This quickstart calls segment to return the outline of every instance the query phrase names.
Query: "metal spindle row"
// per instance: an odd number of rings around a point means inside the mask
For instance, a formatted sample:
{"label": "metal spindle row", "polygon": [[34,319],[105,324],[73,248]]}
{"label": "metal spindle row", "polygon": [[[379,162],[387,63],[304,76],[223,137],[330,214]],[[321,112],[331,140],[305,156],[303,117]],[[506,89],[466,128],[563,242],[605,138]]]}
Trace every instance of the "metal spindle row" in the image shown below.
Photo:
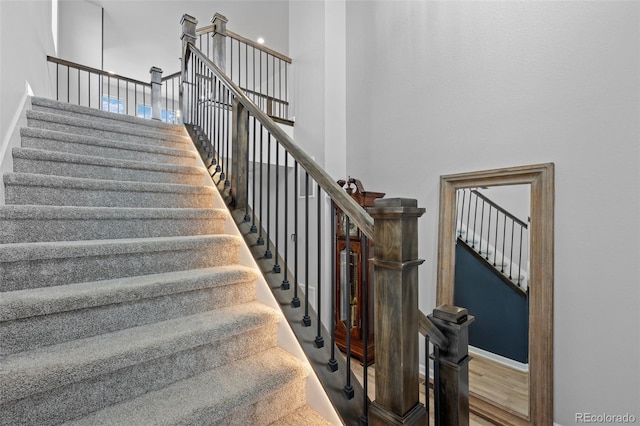
{"label": "metal spindle row", "polygon": [[464,189],[457,191],[457,204],[456,208],[457,226],[456,237],[473,249],[483,258],[518,286],[523,286],[525,267],[522,262],[527,260],[528,234],[528,224],[518,218],[476,190]]}
{"label": "metal spindle row", "polygon": [[[151,84],[51,57],[47,60],[55,67],[55,80],[56,100],[68,103],[120,114],[136,116],[151,119]],[[161,117],[163,121],[175,124],[179,124],[178,113],[179,108],[178,100],[180,81],[180,74],[176,73],[162,80],[161,91],[162,95],[161,102],[162,110]]]}
{"label": "metal spindle row", "polygon": [[[322,269],[326,263],[323,239],[328,238],[331,227],[331,250],[336,251],[336,217],[333,205],[331,213],[324,210],[326,197],[321,187],[304,168],[280,143],[253,114],[249,113],[247,120],[248,137],[246,158],[241,159],[248,172],[246,201],[239,207],[250,233],[255,235],[255,245],[260,248],[264,260],[269,262],[269,268],[280,284],[280,291],[286,292],[293,308],[299,308],[301,324],[306,327],[313,327],[315,349],[323,348],[327,337],[331,340],[330,358],[326,361],[331,371],[344,375],[343,392],[347,398],[353,398],[355,393],[351,380],[352,352],[351,332],[347,332],[347,346],[344,356],[347,368],[339,370],[335,350],[336,321],[343,321],[349,331],[352,323],[351,309],[346,309],[346,318],[339,318],[335,313],[337,284],[335,273],[324,278]],[[218,184],[229,185],[231,141],[231,124],[233,120],[233,96],[227,85],[196,57],[188,62],[188,74],[184,87],[189,112],[185,120],[204,134],[203,139],[207,141],[206,151],[211,158],[210,166],[217,165],[213,175]],[[320,321],[323,306],[332,306],[330,331],[328,336]],[[330,283],[332,296],[329,305],[322,301],[322,285],[325,280]],[[347,249],[347,258],[344,288],[351,289],[349,263],[351,255]],[[363,325],[365,332],[365,360],[367,343],[369,311],[364,311]],[[350,306],[350,290],[342,292],[344,299],[339,302]],[[364,379],[364,406],[368,403],[366,392],[368,380],[365,366]],[[330,256],[331,264],[335,267],[335,255]],[[366,408],[361,419],[366,424]],[[370,279],[366,270],[364,280]],[[347,229],[351,220],[347,217]],[[311,297],[314,286],[315,297]],[[365,289],[364,298],[369,297]]]}

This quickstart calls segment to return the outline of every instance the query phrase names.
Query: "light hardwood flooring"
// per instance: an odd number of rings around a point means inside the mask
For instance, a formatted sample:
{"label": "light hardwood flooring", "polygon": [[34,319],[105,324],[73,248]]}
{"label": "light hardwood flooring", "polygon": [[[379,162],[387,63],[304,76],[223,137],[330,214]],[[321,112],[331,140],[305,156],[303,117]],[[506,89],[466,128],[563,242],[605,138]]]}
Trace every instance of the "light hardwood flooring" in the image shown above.
{"label": "light hardwood flooring", "polygon": [[[470,381],[471,392],[482,398],[488,398],[503,405],[509,406],[518,412],[528,413],[528,374],[517,371],[477,355],[473,355],[473,359],[470,364]],[[367,370],[368,380],[368,395],[371,400],[375,399],[375,365],[370,365]],[[470,425],[486,426],[494,424],[472,413],[470,413]],[[363,378],[363,368],[357,361],[352,363],[353,372],[362,384]],[[425,387],[423,383],[420,388],[420,402],[424,404],[425,400]],[[433,407],[433,392],[430,391],[430,406]],[[431,410],[431,423],[433,426],[433,410]],[[420,382],[424,383],[423,377]]]}

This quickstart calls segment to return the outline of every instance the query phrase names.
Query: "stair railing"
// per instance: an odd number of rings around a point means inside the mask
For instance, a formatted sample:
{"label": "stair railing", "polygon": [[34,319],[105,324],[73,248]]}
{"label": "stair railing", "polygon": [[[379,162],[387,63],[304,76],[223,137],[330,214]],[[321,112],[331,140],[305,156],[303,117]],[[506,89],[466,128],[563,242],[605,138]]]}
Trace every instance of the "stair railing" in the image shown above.
{"label": "stair railing", "polygon": [[212,24],[201,28],[196,29],[196,39],[194,45],[231,78],[244,92],[249,98],[273,119],[277,122],[292,125],[289,114],[289,90],[288,86],[289,66],[292,62],[291,58],[261,44],[240,35],[226,28],[227,18],[222,15],[216,13],[211,20]]}
{"label": "stair railing", "polygon": [[145,82],[131,78],[51,56],[47,56],[47,61],[55,70],[55,92],[56,100],[73,104],[115,113],[160,120],[174,124],[180,123],[180,116],[177,100],[180,73],[176,73],[166,77],[162,78],[162,70],[156,67],[150,69],[150,82]]}
{"label": "stair railing", "polygon": [[[396,198],[376,200],[375,207],[366,212],[307,154],[290,137],[262,108],[211,59],[197,47],[196,19],[185,14],[181,20],[183,45],[180,95],[184,121],[214,181],[227,201],[249,245],[316,373],[323,383],[330,399],[346,424],[411,424],[428,422],[429,416],[419,399],[419,352],[418,267],[424,262],[417,258],[417,223],[424,210],[418,207],[416,200]],[[365,312],[362,317],[366,349],[367,328],[373,325],[376,334],[375,347],[375,400],[371,403],[368,397],[368,374],[364,368],[362,389],[354,378],[352,369],[351,332],[347,332],[346,354],[339,355],[335,344],[336,306],[349,303],[349,291],[338,298],[335,273],[323,277],[323,265],[330,263],[335,267],[335,206],[344,213],[344,229],[357,228],[364,239],[375,241],[375,255],[370,263],[372,271],[362,268],[363,280],[373,280],[373,312]],[[422,328],[439,352],[453,357],[466,352],[465,321],[471,322],[460,310],[443,307],[435,310],[432,317],[421,320]],[[448,383],[455,383],[455,390],[444,392],[451,397],[439,398],[436,406],[448,408],[437,415],[439,424],[465,424],[458,419],[468,418],[468,398],[453,397],[468,393],[468,371],[456,366],[446,370]],[[331,312],[327,315],[322,311],[324,293],[330,293]],[[446,362],[453,366],[453,360],[435,353],[440,372]],[[350,288],[349,262],[345,262],[345,287]],[[329,232],[331,253],[328,260],[324,248]],[[344,324],[351,324],[351,309],[346,309]],[[345,233],[348,248],[350,233]],[[448,342],[456,342],[455,351]],[[463,365],[466,359],[455,361]]]}
{"label": "stair railing", "polygon": [[528,256],[528,224],[521,220],[475,189],[462,189],[457,191],[457,230],[456,234],[458,241],[465,243],[484,259],[488,264],[494,267],[509,284],[523,291],[527,289],[526,279]]}

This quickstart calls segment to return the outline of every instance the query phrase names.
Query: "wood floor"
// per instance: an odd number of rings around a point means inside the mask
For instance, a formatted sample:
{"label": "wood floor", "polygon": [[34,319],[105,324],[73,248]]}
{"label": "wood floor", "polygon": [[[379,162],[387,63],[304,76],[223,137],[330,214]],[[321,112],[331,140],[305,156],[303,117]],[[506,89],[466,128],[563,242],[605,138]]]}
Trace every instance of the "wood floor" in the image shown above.
{"label": "wood floor", "polygon": [[[470,364],[470,392],[481,398],[487,398],[513,408],[517,412],[528,413],[528,374],[514,370],[477,355],[473,355],[473,359]],[[370,365],[367,370],[368,378],[368,394],[371,400],[375,399],[375,365]],[[470,425],[486,426],[494,424],[472,413],[470,413]],[[352,368],[358,380],[362,383],[363,377],[363,367],[356,362],[352,364]],[[425,397],[425,386],[420,385],[420,400],[424,405]],[[433,393],[431,390],[430,401],[430,406],[433,407]],[[431,410],[431,423],[433,426],[433,410]]]}

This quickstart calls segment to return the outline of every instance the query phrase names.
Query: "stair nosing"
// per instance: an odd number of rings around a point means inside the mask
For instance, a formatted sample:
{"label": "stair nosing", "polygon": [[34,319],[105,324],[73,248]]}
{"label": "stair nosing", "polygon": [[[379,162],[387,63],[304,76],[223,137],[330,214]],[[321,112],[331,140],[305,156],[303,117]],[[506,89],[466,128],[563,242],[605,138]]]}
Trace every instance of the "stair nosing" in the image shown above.
{"label": "stair nosing", "polygon": [[226,234],[209,235],[162,237],[101,240],[88,240],[18,243],[0,244],[0,262],[14,262],[38,260],[117,255],[140,253],[186,250],[213,243],[220,243],[233,244],[235,249],[240,243],[240,237]]}
{"label": "stair nosing", "polygon": [[22,137],[38,139],[52,140],[65,143],[79,144],[131,151],[146,152],[146,153],[172,156],[189,157],[196,158],[197,154],[191,150],[131,142],[126,142],[117,140],[87,136],[47,129],[31,127],[21,127],[20,131]]}
{"label": "stair nosing", "polygon": [[219,208],[147,208],[125,207],[96,207],[72,206],[27,205],[6,205],[0,207],[0,220],[96,220],[119,219],[226,219],[227,215],[226,210]]}
{"label": "stair nosing", "polygon": [[169,173],[175,173],[195,175],[204,173],[204,170],[198,167],[172,164],[121,159],[116,159],[104,157],[45,150],[33,148],[16,147],[12,149],[13,157],[28,160],[89,165],[93,166],[151,171]]}
{"label": "stair nosing", "polygon": [[[194,270],[174,271],[165,273],[70,284],[34,289],[4,292],[0,304],[0,322],[9,321],[103,306],[155,298],[163,296],[210,288],[214,288],[255,281],[257,274],[253,269],[239,265],[227,265]],[[201,281],[211,279],[205,286]]]}
{"label": "stair nosing", "polygon": [[33,110],[26,110],[27,120],[32,120],[48,122],[61,125],[98,131],[127,135],[154,140],[160,140],[187,145],[190,143],[188,136],[182,135],[168,135],[160,131],[149,130],[136,128],[132,129],[125,126],[120,126],[112,124],[101,123],[79,118]]}
{"label": "stair nosing", "polygon": [[[215,341],[278,322],[280,318],[274,310],[256,302],[247,303],[139,326],[100,335],[70,341],[9,355],[2,357],[3,368],[0,372],[0,404],[22,398],[32,394],[34,388],[39,393],[110,372],[193,347],[193,344],[183,343],[179,349],[167,349],[166,344],[198,334],[223,333],[210,340]],[[243,329],[225,329],[232,319],[236,325],[239,318],[234,318],[234,313],[241,318],[249,319],[251,326],[244,324]]]}
{"label": "stair nosing", "polygon": [[183,131],[182,125],[168,123],[156,120],[152,120],[131,115],[114,113],[88,107],[60,101],[56,101],[46,98],[33,96],[31,99],[31,104],[40,107],[55,109],[62,111],[74,112],[85,115],[108,119],[129,124],[135,124],[175,132],[176,130]]}
{"label": "stair nosing", "polygon": [[51,175],[43,175],[32,173],[17,173],[4,173],[3,178],[5,185],[48,187],[70,188],[83,189],[93,189],[103,191],[157,192],[160,193],[190,193],[213,194],[214,188],[202,185],[193,185],[162,183],[128,181],[124,181],[105,179],[98,179],[80,178]]}

